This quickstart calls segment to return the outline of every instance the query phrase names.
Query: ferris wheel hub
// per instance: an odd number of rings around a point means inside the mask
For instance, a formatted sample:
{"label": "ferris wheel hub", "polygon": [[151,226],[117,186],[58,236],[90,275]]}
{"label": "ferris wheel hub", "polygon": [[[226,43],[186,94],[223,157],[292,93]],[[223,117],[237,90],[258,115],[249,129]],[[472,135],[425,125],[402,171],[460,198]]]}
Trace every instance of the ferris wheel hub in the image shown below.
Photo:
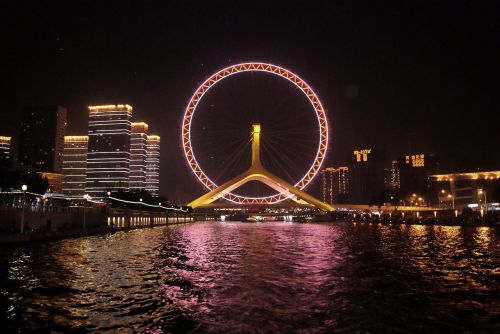
{"label": "ferris wheel hub", "polygon": [[281,179],[265,169],[260,162],[260,142],[261,128],[260,124],[252,124],[252,164],[246,171],[227,182],[188,204],[193,208],[208,205],[234,190],[251,181],[259,181],[276,190],[282,193],[286,193],[288,198],[299,204],[309,204],[325,211],[334,211],[333,207],[317,199],[285,181]]}

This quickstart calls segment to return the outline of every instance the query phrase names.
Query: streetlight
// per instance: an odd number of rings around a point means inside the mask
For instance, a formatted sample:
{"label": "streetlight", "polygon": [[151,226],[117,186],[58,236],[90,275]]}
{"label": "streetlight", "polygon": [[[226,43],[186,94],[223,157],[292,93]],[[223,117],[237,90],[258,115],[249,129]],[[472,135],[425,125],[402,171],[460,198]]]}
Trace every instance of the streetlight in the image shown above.
{"label": "streetlight", "polygon": [[42,197],[42,212],[45,212],[45,204],[47,200],[47,198],[44,194]]}
{"label": "streetlight", "polygon": [[486,191],[483,191],[483,189],[479,189],[478,192],[479,195],[483,195],[484,197],[484,206],[487,213],[487,206]]}
{"label": "streetlight", "polygon": [[25,184],[23,184],[21,188],[23,192],[22,210],[21,223],[21,234],[25,233],[24,232],[24,220],[25,202],[25,195],[28,188],[29,187]]}
{"label": "streetlight", "polygon": [[84,206],[83,223],[83,230],[85,230],[86,226],[86,216],[87,200],[88,202],[91,198],[91,196],[87,194],[85,194],[83,195],[84,201]]}
{"label": "streetlight", "polygon": [[455,207],[454,196],[453,196],[450,194],[449,193],[447,197],[452,199],[452,208],[455,209]]}

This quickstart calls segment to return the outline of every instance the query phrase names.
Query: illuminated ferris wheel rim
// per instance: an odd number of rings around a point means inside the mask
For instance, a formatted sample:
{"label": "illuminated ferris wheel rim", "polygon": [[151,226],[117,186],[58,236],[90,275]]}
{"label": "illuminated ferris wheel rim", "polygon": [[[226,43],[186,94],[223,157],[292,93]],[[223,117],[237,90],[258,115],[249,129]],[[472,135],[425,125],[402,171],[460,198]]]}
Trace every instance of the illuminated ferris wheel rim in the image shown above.
{"label": "illuminated ferris wheel rim", "polygon": [[[249,72],[263,72],[273,74],[281,77],[293,83],[306,97],[314,108],[317,119],[320,132],[320,136],[316,155],[315,159],[305,174],[294,186],[302,190],[312,181],[319,171],[325,158],[328,145],[328,125],[325,112],[319,99],[310,86],[298,76],[292,72],[282,67],[271,64],[259,62],[248,62],[234,65],[224,68],[213,74],[198,87],[192,96],[185,110],[182,126],[182,141],[184,154],[188,164],[198,179],[209,191],[219,186],[214,182],[204,173],[196,159],[191,142],[191,124],[196,108],[204,95],[209,89],[223,79],[238,73]],[[273,204],[287,199],[291,194],[285,191],[274,195],[262,197],[249,197],[235,194],[228,192],[223,197],[231,202],[245,204]]]}

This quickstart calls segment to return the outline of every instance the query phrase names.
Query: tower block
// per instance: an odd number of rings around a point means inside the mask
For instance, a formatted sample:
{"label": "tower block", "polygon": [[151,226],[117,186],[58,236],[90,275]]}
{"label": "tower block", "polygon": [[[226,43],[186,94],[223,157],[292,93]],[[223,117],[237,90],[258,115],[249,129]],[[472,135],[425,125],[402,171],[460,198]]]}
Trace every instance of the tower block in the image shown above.
{"label": "tower block", "polygon": [[187,205],[195,208],[207,205],[221,198],[228,193],[251,181],[258,181],[263,183],[275,190],[287,194],[289,199],[301,204],[309,204],[321,210],[329,212],[334,210],[334,208],[310,195],[278,177],[266,170],[262,165],[260,158],[260,142],[261,128],[260,124],[252,124],[252,163],[248,170],[221,185],[189,203]]}

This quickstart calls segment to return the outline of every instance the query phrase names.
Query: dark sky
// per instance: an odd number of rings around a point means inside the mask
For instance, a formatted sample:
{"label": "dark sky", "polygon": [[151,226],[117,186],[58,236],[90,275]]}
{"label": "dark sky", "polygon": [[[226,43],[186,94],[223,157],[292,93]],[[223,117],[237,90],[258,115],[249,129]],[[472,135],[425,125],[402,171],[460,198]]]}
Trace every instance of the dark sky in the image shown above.
{"label": "dark sky", "polygon": [[180,147],[180,123],[185,106],[197,85],[209,75],[224,66],[250,60],[271,62],[293,70],[314,88],[327,110],[332,136],[328,165],[342,164],[353,149],[367,147],[384,149],[388,158],[395,158],[411,151],[437,154],[441,172],[500,168],[498,117],[500,106],[500,14],[498,1],[309,1],[267,2],[165,1],[155,3],[147,1],[85,2],[67,1],[60,4],[52,2],[1,5],[2,56],[1,86],[2,98],[0,130],[5,135],[16,130],[16,111],[25,106],[41,104],[61,104],[69,109],[68,134],[86,133],[87,127],[87,106],[95,104],[129,103],[134,106],[134,119],[149,122],[151,131],[162,136],[161,161],[161,190],[172,197],[189,198],[202,191],[185,164]]}

